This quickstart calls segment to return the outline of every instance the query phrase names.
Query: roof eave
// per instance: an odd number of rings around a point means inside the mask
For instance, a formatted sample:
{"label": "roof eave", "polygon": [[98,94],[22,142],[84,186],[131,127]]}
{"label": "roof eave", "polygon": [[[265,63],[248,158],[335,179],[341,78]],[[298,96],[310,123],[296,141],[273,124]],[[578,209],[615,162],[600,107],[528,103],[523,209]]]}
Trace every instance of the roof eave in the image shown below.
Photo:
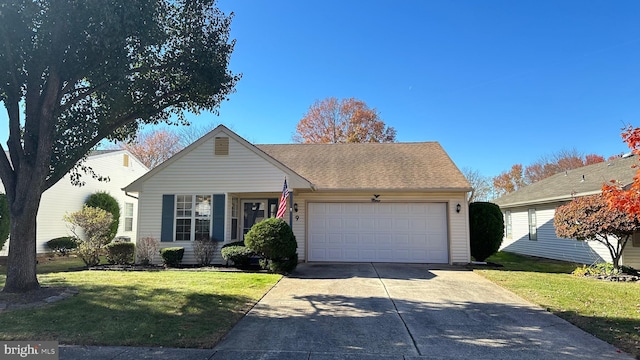
{"label": "roof eave", "polygon": [[559,196],[540,199],[522,201],[502,204],[496,203],[499,207],[504,208],[510,208],[524,206],[532,205],[547,204],[557,202],[570,201],[577,197],[587,196],[592,195],[600,194],[602,190],[595,190],[591,191],[573,194],[567,194]]}

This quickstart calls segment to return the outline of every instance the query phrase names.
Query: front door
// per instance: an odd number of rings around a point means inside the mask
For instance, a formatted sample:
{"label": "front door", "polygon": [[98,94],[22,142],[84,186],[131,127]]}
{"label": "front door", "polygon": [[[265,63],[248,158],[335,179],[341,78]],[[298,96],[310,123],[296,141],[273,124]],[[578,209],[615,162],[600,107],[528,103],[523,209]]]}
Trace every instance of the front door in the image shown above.
{"label": "front door", "polygon": [[250,230],[253,225],[265,219],[266,218],[275,216],[277,209],[277,203],[278,199],[262,199],[260,200],[243,200],[242,203],[243,218],[242,223],[243,238],[246,233]]}

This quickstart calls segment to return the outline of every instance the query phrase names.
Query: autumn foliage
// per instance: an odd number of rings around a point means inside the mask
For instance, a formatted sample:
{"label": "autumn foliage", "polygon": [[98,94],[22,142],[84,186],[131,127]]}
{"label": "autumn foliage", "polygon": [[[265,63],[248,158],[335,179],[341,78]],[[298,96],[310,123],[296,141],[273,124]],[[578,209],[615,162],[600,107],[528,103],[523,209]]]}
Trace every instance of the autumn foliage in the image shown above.
{"label": "autumn foliage", "polygon": [[[640,219],[640,167],[634,177],[632,184],[625,186],[627,184],[622,184],[613,179],[608,183],[603,185],[603,194],[611,208],[616,210],[625,212],[634,216]],[[640,155],[640,128],[633,128],[629,126],[623,129],[622,137],[624,142],[626,143],[635,155]]]}
{"label": "autumn foliage", "polygon": [[516,164],[512,166],[510,170],[504,172],[493,178],[494,191],[499,196],[515,191],[525,186],[547,178],[555,174],[604,161],[604,157],[594,154],[589,154],[583,157],[577,150],[563,150],[548,156],[543,156],[535,162],[525,167],[521,164]]}
{"label": "autumn foliage", "polygon": [[611,256],[614,267],[618,271],[620,258],[626,245],[636,228],[640,227],[637,217],[618,210],[613,210],[609,208],[606,198],[601,194],[576,198],[567,204],[557,207],[554,218],[554,225],[557,237],[588,241],[597,241],[606,246]]}
{"label": "autumn foliage", "polygon": [[376,142],[394,142],[396,138],[395,128],[386,126],[375,109],[369,108],[363,101],[352,98],[339,100],[333,97],[314,102],[302,119],[298,122],[293,140],[300,143],[353,143]]}
{"label": "autumn foliage", "polygon": [[159,129],[146,132],[139,133],[134,141],[128,142],[122,142],[116,146],[126,149],[150,169],[155,167],[169,158],[182,149],[180,137],[177,134],[166,129]]}

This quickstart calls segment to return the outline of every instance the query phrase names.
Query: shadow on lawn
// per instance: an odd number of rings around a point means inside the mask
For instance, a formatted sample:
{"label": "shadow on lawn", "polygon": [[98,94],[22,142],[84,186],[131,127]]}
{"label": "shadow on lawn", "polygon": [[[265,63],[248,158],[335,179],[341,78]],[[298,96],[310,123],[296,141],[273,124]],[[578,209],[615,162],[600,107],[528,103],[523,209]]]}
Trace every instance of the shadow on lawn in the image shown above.
{"label": "shadow on lawn", "polygon": [[486,261],[502,265],[501,267],[486,266],[480,265],[469,265],[469,267],[475,270],[517,271],[532,272],[569,274],[578,267],[582,267],[582,264],[529,256],[516,254],[502,251],[486,259]]}
{"label": "shadow on lawn", "polygon": [[[42,308],[12,311],[0,315],[3,325],[0,329],[0,340],[22,340],[26,339],[57,340],[63,344],[86,345],[114,345],[185,347],[212,348],[220,339],[253,305],[254,301],[247,297],[206,293],[187,293],[164,288],[144,289],[134,286],[111,286],[107,284],[81,285],[74,284],[81,292],[76,296]],[[67,285],[64,281],[57,281],[46,286],[58,286]]]}

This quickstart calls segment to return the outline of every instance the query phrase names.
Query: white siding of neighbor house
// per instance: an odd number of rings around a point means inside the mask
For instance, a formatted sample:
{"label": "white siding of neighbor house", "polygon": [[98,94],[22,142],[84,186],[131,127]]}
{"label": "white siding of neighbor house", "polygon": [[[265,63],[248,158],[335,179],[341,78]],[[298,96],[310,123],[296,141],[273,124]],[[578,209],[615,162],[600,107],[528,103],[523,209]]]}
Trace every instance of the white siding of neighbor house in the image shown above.
{"label": "white siding of neighbor house", "polygon": [[[214,137],[202,143],[146,180],[142,185],[142,190],[139,194],[139,206],[142,210],[138,217],[138,237],[152,237],[159,240],[161,231],[162,205],[162,196],[166,194],[181,195],[204,195],[225,194],[225,239],[220,245],[231,241],[231,196],[254,199],[279,198],[286,174],[280,169],[233,139],[229,136],[229,155],[214,155]],[[178,246],[186,248],[183,263],[196,263],[191,242],[160,242],[160,248]],[[213,263],[223,263],[218,251]],[[223,132],[220,136],[226,136]],[[239,216],[239,222],[243,221]]]}
{"label": "white siding of neighbor house", "polygon": [[[380,192],[378,199],[382,202],[432,202],[447,203],[447,211],[449,246],[449,263],[457,264],[462,263],[469,263],[470,259],[468,222],[468,208],[464,193],[416,193]],[[308,259],[306,240],[307,242],[306,218],[308,214],[308,203],[313,202],[371,202],[372,193],[353,192],[335,193],[313,192],[315,193],[301,193],[296,195],[294,202],[298,203],[300,219],[296,221],[294,214],[293,226],[297,241],[300,259]],[[456,212],[457,203],[461,204],[461,213]]]}
{"label": "white siding of neighbor house", "polygon": [[[37,218],[37,228],[36,232],[37,252],[41,253],[50,251],[46,246],[47,241],[57,237],[72,235],[67,224],[63,219],[63,215],[82,209],[85,201],[92,194],[99,191],[106,192],[116,198],[120,206],[120,218],[118,231],[116,236],[125,236],[131,238],[132,243],[136,241],[138,201],[134,198],[128,196],[121,189],[148,171],[146,167],[126,151],[117,151],[91,156],[86,160],[85,165],[91,167],[96,174],[109,177],[110,181],[100,182],[88,175],[83,174],[82,179],[86,184],[80,187],[72,185],[67,175],[43,194]],[[125,203],[134,203],[133,231],[125,231]],[[124,154],[129,155],[129,167],[124,166]],[[0,255],[6,255],[8,250],[8,241],[2,250]]]}
{"label": "white siding of neighbor house", "polygon": [[[500,250],[527,255],[573,262],[587,264],[592,264],[605,261],[611,262],[611,258],[607,249],[603,244],[593,241],[579,241],[572,239],[557,238],[553,221],[556,205],[536,205],[536,206],[513,208],[502,208],[503,215],[506,209],[511,211],[512,221],[512,238],[504,238]],[[529,240],[528,209],[536,209],[537,240]]]}

